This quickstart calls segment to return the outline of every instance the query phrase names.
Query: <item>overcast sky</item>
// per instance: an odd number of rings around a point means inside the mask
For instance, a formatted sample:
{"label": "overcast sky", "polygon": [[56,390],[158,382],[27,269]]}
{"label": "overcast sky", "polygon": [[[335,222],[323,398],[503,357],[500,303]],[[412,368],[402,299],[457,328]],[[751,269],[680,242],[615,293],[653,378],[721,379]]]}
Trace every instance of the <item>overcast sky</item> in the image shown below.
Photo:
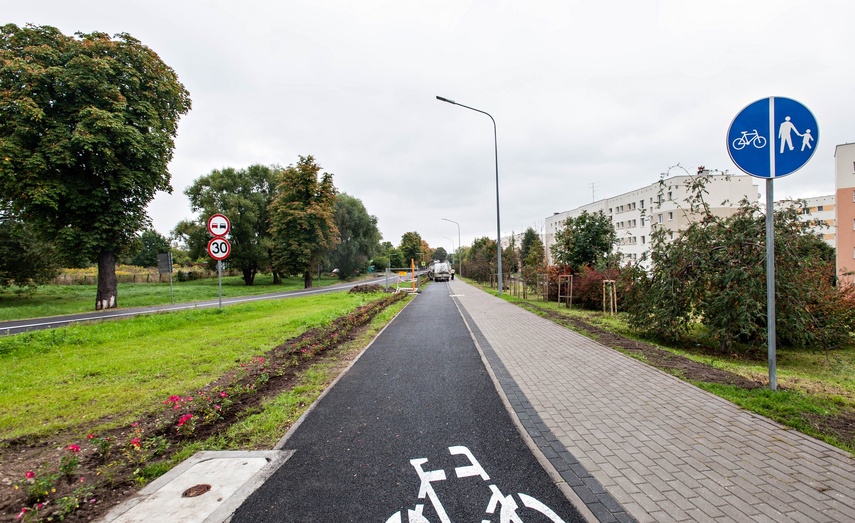
{"label": "overcast sky", "polygon": [[432,247],[457,245],[457,226],[440,218],[458,221],[464,245],[481,236],[496,237],[496,189],[492,123],[487,116],[435,100],[436,94],[491,113],[497,124],[502,235],[542,226],[546,216],[656,182],[663,171],[678,163],[694,174],[698,165],[738,173],[727,152],[725,135],[733,117],[750,102],[771,96],[791,97],[809,107],[818,121],[820,136],[813,159],[799,171],[775,182],[775,197],[807,197],[834,193],[834,145],[855,141],[855,66],[855,3],[851,0],[559,0],[492,1],[432,0],[275,0],[4,1],[0,23],[52,25],[64,32],[127,32],[154,50],[175,71],[190,93],[194,108],[180,121],[171,171],[173,194],[159,194],[149,209],[155,228],[166,236],[179,220],[192,217],[184,190],[197,178],[222,167],[244,168],[254,163],[289,165],[301,155],[313,155],[340,190],[360,199],[377,219],[384,239],[397,245],[405,231],[418,231]]}

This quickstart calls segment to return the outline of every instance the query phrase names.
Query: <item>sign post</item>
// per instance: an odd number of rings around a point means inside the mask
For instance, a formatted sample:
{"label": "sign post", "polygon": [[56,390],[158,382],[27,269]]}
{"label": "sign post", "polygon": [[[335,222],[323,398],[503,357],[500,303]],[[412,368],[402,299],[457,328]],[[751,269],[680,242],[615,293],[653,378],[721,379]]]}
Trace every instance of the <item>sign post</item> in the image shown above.
{"label": "sign post", "polygon": [[803,166],[812,156],[819,138],[819,131],[815,117],[804,105],[792,99],[781,97],[770,97],[752,102],[738,113],[728,129],[727,138],[728,153],[739,169],[752,176],[766,179],[766,237],[767,337],[770,390],[776,390],[776,335],[774,241],[774,196],[773,179],[791,174]]}
{"label": "sign post", "polygon": [[207,251],[210,257],[217,260],[219,297],[219,308],[222,309],[222,274],[223,260],[229,256],[231,250],[231,246],[229,242],[225,237],[230,230],[230,222],[227,217],[221,214],[214,214],[207,220],[207,229],[214,237],[208,242]]}
{"label": "sign post", "polygon": [[166,253],[161,253],[157,255],[158,263],[158,269],[159,275],[165,273],[169,274],[170,287],[171,303],[174,304],[174,297],[172,275],[173,271],[172,252],[168,252]]}

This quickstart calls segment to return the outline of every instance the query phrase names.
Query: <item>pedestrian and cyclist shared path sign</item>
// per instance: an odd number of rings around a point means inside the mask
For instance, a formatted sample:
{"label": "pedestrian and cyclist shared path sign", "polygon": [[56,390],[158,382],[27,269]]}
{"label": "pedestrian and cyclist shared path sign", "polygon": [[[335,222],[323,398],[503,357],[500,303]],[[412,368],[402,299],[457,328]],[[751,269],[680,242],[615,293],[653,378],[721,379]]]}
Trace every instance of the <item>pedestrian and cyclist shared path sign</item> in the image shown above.
{"label": "pedestrian and cyclist shared path sign", "polygon": [[770,97],[753,102],[740,111],[732,122],[727,134],[728,151],[732,160],[743,171],[753,176],[761,178],[777,178],[788,175],[802,167],[811,157],[816,149],[819,137],[817,121],[811,112],[801,103],[785,97]]}

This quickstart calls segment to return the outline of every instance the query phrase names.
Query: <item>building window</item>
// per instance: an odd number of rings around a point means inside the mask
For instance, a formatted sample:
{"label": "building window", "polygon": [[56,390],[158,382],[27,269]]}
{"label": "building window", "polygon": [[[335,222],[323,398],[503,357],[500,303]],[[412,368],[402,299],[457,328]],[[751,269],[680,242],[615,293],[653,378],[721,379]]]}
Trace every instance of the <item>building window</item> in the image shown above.
{"label": "building window", "polygon": [[641,243],[644,244],[646,243],[646,238],[645,236],[641,236]]}
{"label": "building window", "polygon": [[645,219],[643,216],[641,219],[641,226],[644,227],[645,225]]}
{"label": "building window", "polygon": [[663,216],[662,214],[658,214],[658,223],[661,224],[663,223]]}
{"label": "building window", "polygon": [[669,191],[667,197],[667,198],[669,201],[672,200],[672,193],[673,192]]}
{"label": "building window", "polygon": [[644,209],[645,208],[645,204],[644,200],[640,200],[640,205],[641,209]]}
{"label": "building window", "polygon": [[817,207],[817,212],[820,212],[824,210],[824,206],[820,205],[818,206]]}
{"label": "building window", "polygon": [[668,220],[671,221],[673,220],[673,212],[669,212],[668,215]]}

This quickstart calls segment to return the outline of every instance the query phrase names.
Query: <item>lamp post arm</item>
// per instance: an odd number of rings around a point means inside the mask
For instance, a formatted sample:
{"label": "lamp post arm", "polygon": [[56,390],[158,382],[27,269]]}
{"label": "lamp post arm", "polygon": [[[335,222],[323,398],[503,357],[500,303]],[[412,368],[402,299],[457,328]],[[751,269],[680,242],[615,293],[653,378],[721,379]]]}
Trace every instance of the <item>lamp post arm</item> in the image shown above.
{"label": "lamp post arm", "polygon": [[485,111],[471,107],[437,95],[435,99],[448,103],[460,106],[486,115],[492,120],[494,131],[494,152],[496,179],[497,227],[497,248],[498,294],[500,297],[503,293],[502,262],[502,253],[501,234],[500,217],[498,161],[497,136],[497,128],[495,120],[490,114]]}

